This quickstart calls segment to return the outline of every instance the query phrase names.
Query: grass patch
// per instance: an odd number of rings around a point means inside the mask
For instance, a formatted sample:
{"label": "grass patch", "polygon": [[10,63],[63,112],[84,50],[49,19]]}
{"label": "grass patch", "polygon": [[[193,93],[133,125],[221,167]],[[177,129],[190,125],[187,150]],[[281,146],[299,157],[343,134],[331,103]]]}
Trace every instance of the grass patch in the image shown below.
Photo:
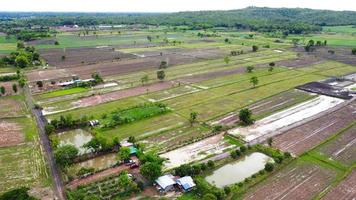
{"label": "grass patch", "polygon": [[77,87],[73,88],[71,88],[58,90],[45,93],[41,94],[35,96],[36,99],[44,99],[56,97],[67,95],[78,93],[89,91],[89,88]]}

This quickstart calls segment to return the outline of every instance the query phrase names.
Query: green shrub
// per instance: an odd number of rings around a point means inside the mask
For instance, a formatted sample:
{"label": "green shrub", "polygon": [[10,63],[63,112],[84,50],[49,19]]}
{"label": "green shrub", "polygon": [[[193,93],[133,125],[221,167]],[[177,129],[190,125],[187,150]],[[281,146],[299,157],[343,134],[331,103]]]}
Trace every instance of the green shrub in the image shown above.
{"label": "green shrub", "polygon": [[267,164],[266,162],[265,169],[267,172],[272,172],[274,168],[274,164],[269,162]]}

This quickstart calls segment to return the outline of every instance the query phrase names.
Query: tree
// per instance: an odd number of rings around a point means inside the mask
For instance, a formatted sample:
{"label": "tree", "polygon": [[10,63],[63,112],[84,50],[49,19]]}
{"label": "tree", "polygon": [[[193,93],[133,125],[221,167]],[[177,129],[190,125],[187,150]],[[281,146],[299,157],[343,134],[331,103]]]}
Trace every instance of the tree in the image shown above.
{"label": "tree", "polygon": [[37,81],[36,83],[39,88],[42,88],[43,86],[43,82],[41,81]]}
{"label": "tree", "polygon": [[202,200],[217,200],[217,198],[214,194],[210,193],[206,194],[202,197]]}
{"label": "tree", "polygon": [[207,162],[207,167],[210,169],[214,168],[215,164],[214,161],[210,160]]}
{"label": "tree", "polygon": [[248,66],[247,65],[246,70],[248,73],[252,73],[254,69],[254,67],[252,66]]}
{"label": "tree", "polygon": [[125,161],[129,160],[130,156],[130,149],[127,147],[120,147],[118,155],[119,160],[121,160]]}
{"label": "tree", "polygon": [[55,45],[59,45],[59,42],[57,41],[54,42]]}
{"label": "tree", "polygon": [[16,92],[17,94],[18,89],[17,86],[18,85],[14,83],[12,86],[12,88],[15,94]]}
{"label": "tree", "polygon": [[30,189],[25,187],[19,187],[21,188],[12,189],[0,195],[0,200],[36,200],[36,198],[29,196],[27,192]]}
{"label": "tree", "polygon": [[26,80],[24,78],[20,78],[18,82],[19,82],[20,87],[23,88],[25,86]]}
{"label": "tree", "polygon": [[153,181],[160,176],[161,176],[162,172],[162,165],[156,162],[146,162],[145,164],[141,165],[140,169],[140,173],[145,177],[151,181]]}
{"label": "tree", "polygon": [[146,83],[150,80],[149,79],[148,75],[143,75],[145,76],[141,77],[141,81],[142,85],[146,85],[144,84]]}
{"label": "tree", "polygon": [[265,164],[265,169],[268,173],[269,172],[273,171],[274,167],[274,164],[269,162]]}
{"label": "tree", "polygon": [[245,125],[249,125],[254,123],[254,119],[252,117],[252,111],[247,108],[243,108],[245,109],[241,109],[239,112],[239,118],[242,124],[243,123]]}
{"label": "tree", "polygon": [[352,55],[356,55],[356,48],[353,48],[352,51]]}
{"label": "tree", "polygon": [[73,164],[74,160],[78,154],[79,151],[78,150],[75,146],[71,145],[65,145],[58,147],[54,152],[54,157],[56,161],[56,162],[61,168],[65,168]]}
{"label": "tree", "polygon": [[89,150],[95,150],[93,151],[98,152],[101,148],[101,144],[98,138],[96,137],[93,138],[88,142],[83,145],[83,147]]}
{"label": "tree", "polygon": [[17,47],[18,49],[22,49],[25,48],[24,42],[21,41],[17,43]]}
{"label": "tree", "polygon": [[45,126],[45,130],[46,134],[49,134],[47,135],[54,133],[55,129],[55,127],[51,124],[46,124]]}
{"label": "tree", "polygon": [[151,36],[147,36],[147,40],[150,42],[152,42],[152,37]]}
{"label": "tree", "polygon": [[163,81],[165,78],[165,71],[164,70],[161,70],[157,71],[157,78],[161,81]]}
{"label": "tree", "polygon": [[230,60],[230,58],[231,57],[228,56],[224,57],[224,62],[227,64],[229,64]]}
{"label": "tree", "polygon": [[252,76],[254,77],[251,77],[250,81],[253,85],[254,89],[255,88],[259,81],[257,77],[256,76]]}
{"label": "tree", "polygon": [[6,90],[4,86],[1,86],[0,89],[1,94],[4,95],[5,95]]}
{"label": "tree", "polygon": [[189,121],[191,125],[192,126],[196,121],[198,114],[195,112],[191,112],[190,115]]}
{"label": "tree", "polygon": [[91,75],[91,76],[94,80],[96,84],[102,83],[103,82],[103,78],[101,76],[98,72],[96,72]]}
{"label": "tree", "polygon": [[252,51],[255,52],[259,51],[258,50],[258,46],[257,45],[253,45],[252,47]]}
{"label": "tree", "polygon": [[27,57],[23,55],[18,56],[16,58],[15,63],[17,67],[24,68],[28,66],[29,65],[29,61]]}
{"label": "tree", "polygon": [[160,69],[166,69],[168,66],[168,62],[166,61],[161,61],[159,68]]}
{"label": "tree", "polygon": [[63,62],[66,58],[66,56],[64,55],[63,56],[62,54],[61,59]]}
{"label": "tree", "polygon": [[271,137],[269,138],[268,138],[267,142],[270,147],[272,146],[273,140]]}
{"label": "tree", "polygon": [[191,166],[188,164],[185,164],[181,165],[175,169],[175,175],[182,176],[180,177],[187,176],[191,176],[193,174],[193,170]]}

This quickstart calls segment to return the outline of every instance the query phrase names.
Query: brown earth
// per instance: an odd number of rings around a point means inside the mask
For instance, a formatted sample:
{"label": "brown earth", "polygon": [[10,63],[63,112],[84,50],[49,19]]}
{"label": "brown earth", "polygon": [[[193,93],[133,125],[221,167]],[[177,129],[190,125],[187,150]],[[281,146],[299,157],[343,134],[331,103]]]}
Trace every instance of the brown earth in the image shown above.
{"label": "brown earth", "polygon": [[341,182],[335,187],[328,192],[322,199],[323,200],[354,200],[356,197],[356,170],[353,170],[347,177],[346,179],[345,179]]}
{"label": "brown earth", "polygon": [[244,199],[248,200],[257,199],[255,200],[266,199],[291,200],[308,200],[321,192],[330,185],[330,183],[335,176],[335,172],[327,169],[324,169],[316,165],[305,163],[303,164],[296,164],[292,166],[291,165],[287,167],[276,173],[264,181],[260,183],[253,188],[245,195]]}
{"label": "brown earth", "polygon": [[9,122],[2,120],[0,122],[0,147],[11,146],[19,144],[23,142],[24,141],[24,137],[22,133],[22,128],[17,123]]}
{"label": "brown earth", "polygon": [[0,112],[0,118],[15,117],[19,117],[24,115],[25,114],[24,111],[25,110],[23,102],[11,99],[1,99],[0,97],[0,103],[1,107]]}
{"label": "brown earth", "polygon": [[[41,56],[52,66],[56,66],[57,68],[61,68],[72,67],[78,65],[83,65],[94,64],[99,63],[105,61],[113,61],[125,59],[131,59],[136,57],[136,56],[118,51],[115,51],[115,48],[111,47],[85,47],[81,48],[67,48],[64,53],[63,49],[44,49],[40,50]],[[66,56],[64,60],[62,60],[62,55]]]}
{"label": "brown earth", "polygon": [[174,82],[170,82],[166,81],[164,82],[160,82],[148,85],[127,89],[117,91],[100,95],[97,95],[83,98],[78,101],[71,103],[75,106],[80,107],[85,107],[92,106],[103,103],[111,101],[117,100],[128,97],[135,96],[149,92],[153,92],[158,91],[165,89],[167,89],[175,86]]}
{"label": "brown earth", "polygon": [[[306,53],[304,49],[305,48],[299,48],[295,49],[296,51],[308,56],[315,56],[319,58],[320,59],[328,60],[332,60],[352,65],[356,65],[356,56],[351,54],[351,51],[352,47],[332,47],[328,46],[326,47],[319,47],[315,50],[317,51]],[[336,52],[333,54],[329,53],[329,50]]]}
{"label": "brown earth", "polygon": [[[0,88],[1,86],[5,87],[5,95],[1,94],[0,95],[1,96],[9,96],[13,95],[18,94],[20,93],[22,89],[21,88],[18,84],[18,82],[14,81],[11,81],[7,82],[0,82]],[[12,85],[15,84],[17,85],[17,89],[18,89],[17,93],[14,92],[12,88]]]}
{"label": "brown earth", "polygon": [[325,155],[331,159],[337,160],[345,164],[350,165],[351,165],[356,162],[356,124],[352,126],[352,127],[348,129],[339,136],[319,149],[320,152]]}
{"label": "brown earth", "polygon": [[321,117],[308,122],[287,131],[277,136],[273,140],[273,145],[278,148],[284,151],[290,152],[296,155],[299,155],[307,151],[326,139],[336,133],[350,124],[356,120],[356,101],[354,100],[349,104]]}

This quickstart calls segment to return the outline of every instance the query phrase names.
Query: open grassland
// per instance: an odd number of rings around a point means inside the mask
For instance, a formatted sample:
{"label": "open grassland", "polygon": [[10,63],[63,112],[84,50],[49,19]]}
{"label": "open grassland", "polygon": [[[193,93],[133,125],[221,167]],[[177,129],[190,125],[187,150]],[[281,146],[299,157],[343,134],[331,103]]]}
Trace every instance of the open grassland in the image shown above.
{"label": "open grassland", "polygon": [[85,92],[90,90],[87,88],[79,87],[75,87],[77,88],[71,88],[58,90],[41,94],[39,95],[37,95],[33,98],[40,99],[44,99],[57,97],[67,95],[80,93]]}
{"label": "open grassland", "polygon": [[[165,34],[161,33],[136,33],[132,34],[128,33],[119,34],[117,33],[109,34],[104,34],[84,36],[79,36],[76,34],[60,34],[55,37],[50,39],[51,40],[59,42],[59,45],[54,45],[53,41],[48,44],[44,44],[40,42],[35,46],[39,49],[50,48],[62,48],[83,47],[96,46],[117,45],[136,45],[140,44],[149,43],[147,36],[149,35],[153,38],[152,42],[162,42],[163,38],[169,38],[178,40],[182,39],[182,34],[170,33]],[[159,37],[157,40],[157,35]]]}
{"label": "open grassland", "polygon": [[44,158],[42,153],[37,140],[32,143],[30,143],[9,147],[0,148],[0,176],[2,177],[0,180],[0,193],[4,192],[8,190],[22,186],[29,187],[43,187],[49,185],[49,178]]}
{"label": "open grassland", "polygon": [[0,35],[0,53],[9,53],[15,50],[16,50],[16,42],[17,42],[15,38],[14,37],[6,38],[6,36],[2,35]]}
{"label": "open grassland", "polygon": [[304,38],[299,38],[301,39],[305,39],[305,41],[313,40],[316,41],[324,41],[326,40],[328,45],[333,46],[346,46],[351,47],[356,46],[356,37],[352,35],[346,34],[334,34],[330,35],[324,34],[316,34],[318,35],[314,35],[308,36]]}
{"label": "open grassland", "polygon": [[342,33],[356,33],[356,27],[351,25],[347,26],[324,26],[323,29],[324,32]]}
{"label": "open grassland", "polygon": [[187,120],[178,115],[174,113],[169,113],[167,114],[158,116],[139,121],[135,123],[122,125],[108,130],[96,130],[97,133],[102,135],[108,138],[114,138],[116,137],[120,139],[128,138],[130,136],[134,136],[138,138],[146,137],[152,134],[156,134],[163,131],[171,129],[176,128],[184,124]]}

